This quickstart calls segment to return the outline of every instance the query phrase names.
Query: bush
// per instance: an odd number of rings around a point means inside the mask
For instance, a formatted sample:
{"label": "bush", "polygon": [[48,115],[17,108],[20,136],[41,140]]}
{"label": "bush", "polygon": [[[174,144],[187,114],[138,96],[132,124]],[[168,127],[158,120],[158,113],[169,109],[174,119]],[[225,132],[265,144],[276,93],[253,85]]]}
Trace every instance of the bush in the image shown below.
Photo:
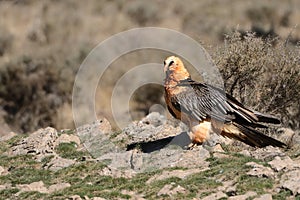
{"label": "bush", "polygon": [[140,26],[144,26],[153,23],[157,23],[159,20],[159,15],[157,14],[159,11],[159,7],[154,3],[150,1],[131,1],[125,9],[130,18],[134,21]]}
{"label": "bush", "polygon": [[59,69],[51,59],[33,59],[25,57],[18,61],[10,63],[0,68],[0,101],[3,109],[7,112],[6,119],[7,123],[19,131],[33,131],[40,127],[53,126],[56,115],[56,111],[65,101],[70,101],[69,96],[72,86],[71,81],[68,81],[67,77],[60,77],[60,73]]}
{"label": "bush", "polygon": [[279,39],[269,40],[265,40],[256,37],[252,32],[242,37],[240,33],[236,32],[227,36],[225,40],[225,47],[219,48],[214,57],[215,62],[220,67],[224,80],[226,90],[243,103],[261,112],[269,113],[274,115],[281,116],[284,125],[299,129],[300,113],[299,109],[300,105],[300,84],[299,80],[300,74],[300,50],[299,46],[287,46],[286,42]]}
{"label": "bush", "polygon": [[6,52],[11,48],[13,40],[13,36],[5,29],[2,27],[0,27],[0,56],[3,56],[5,53]]}

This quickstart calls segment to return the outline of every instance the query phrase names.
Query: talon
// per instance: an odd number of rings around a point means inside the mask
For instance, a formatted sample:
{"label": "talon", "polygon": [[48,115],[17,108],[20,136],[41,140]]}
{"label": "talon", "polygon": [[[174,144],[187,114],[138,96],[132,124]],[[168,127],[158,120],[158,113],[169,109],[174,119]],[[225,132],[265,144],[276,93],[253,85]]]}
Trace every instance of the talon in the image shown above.
{"label": "talon", "polygon": [[194,142],[190,143],[187,147],[187,150],[193,150],[196,146],[197,148],[197,143],[192,143]]}

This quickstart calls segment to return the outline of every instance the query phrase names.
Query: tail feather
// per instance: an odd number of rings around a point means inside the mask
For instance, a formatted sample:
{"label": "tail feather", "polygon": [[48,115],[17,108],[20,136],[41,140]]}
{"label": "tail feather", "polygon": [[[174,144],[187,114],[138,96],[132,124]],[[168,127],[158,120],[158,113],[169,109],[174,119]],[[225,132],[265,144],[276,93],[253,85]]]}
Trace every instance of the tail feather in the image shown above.
{"label": "tail feather", "polygon": [[270,145],[276,147],[281,147],[283,148],[287,146],[287,145],[283,143],[260,132],[252,128],[248,127],[238,124],[234,123],[234,124],[227,125],[229,126],[223,130],[222,135],[239,140],[251,146],[256,147],[265,147]]}
{"label": "tail feather", "polygon": [[255,111],[254,112],[254,113],[258,119],[259,122],[266,123],[279,124],[281,123],[279,119],[271,115],[265,114]]}
{"label": "tail feather", "polygon": [[[226,95],[227,101],[235,110],[236,114],[237,114],[243,119],[251,123],[264,123],[279,124],[281,123],[279,119],[273,116],[268,114],[264,114],[256,111],[245,108],[244,105],[239,102],[234,98],[228,94]],[[257,125],[257,127],[262,126],[264,125]]]}

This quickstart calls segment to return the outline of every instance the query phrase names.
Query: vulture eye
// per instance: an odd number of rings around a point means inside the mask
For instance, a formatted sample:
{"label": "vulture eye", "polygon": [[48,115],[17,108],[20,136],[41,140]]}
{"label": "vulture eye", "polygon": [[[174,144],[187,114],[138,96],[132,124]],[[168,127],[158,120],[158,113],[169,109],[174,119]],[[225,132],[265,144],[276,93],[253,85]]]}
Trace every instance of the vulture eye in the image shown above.
{"label": "vulture eye", "polygon": [[169,64],[170,67],[173,63],[174,65],[174,61],[172,60]]}
{"label": "vulture eye", "polygon": [[166,61],[164,61],[164,65],[166,65]]}

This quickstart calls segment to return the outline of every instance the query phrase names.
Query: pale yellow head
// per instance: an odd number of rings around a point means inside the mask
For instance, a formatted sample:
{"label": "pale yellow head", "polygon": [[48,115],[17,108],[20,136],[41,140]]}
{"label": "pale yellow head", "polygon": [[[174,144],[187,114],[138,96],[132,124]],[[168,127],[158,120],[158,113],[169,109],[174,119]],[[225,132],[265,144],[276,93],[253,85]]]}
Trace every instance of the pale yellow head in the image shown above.
{"label": "pale yellow head", "polygon": [[175,56],[169,56],[164,62],[164,71],[166,74],[166,79],[171,79],[175,81],[185,80],[184,79],[190,78],[190,75],[187,70],[184,66],[184,65],[180,58],[179,58]]}

